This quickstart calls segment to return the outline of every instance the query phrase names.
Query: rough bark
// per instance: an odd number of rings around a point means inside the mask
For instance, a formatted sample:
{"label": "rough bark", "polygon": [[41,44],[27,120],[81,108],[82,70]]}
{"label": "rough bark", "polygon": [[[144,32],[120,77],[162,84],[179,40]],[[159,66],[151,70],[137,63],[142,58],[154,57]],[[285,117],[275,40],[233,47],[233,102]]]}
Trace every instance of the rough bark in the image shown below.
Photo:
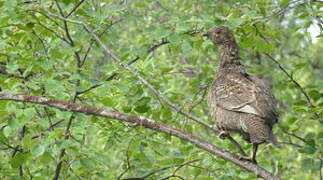
{"label": "rough bark", "polygon": [[154,130],[168,134],[190,142],[195,145],[215,155],[232,162],[242,168],[255,174],[255,175],[264,179],[273,180],[279,180],[280,178],[276,176],[257,165],[247,161],[239,160],[238,156],[222,149],[195,136],[191,134],[181,130],[174,128],[151,119],[134,115],[124,113],[117,111],[104,109],[85,105],[62,101],[44,97],[30,96],[26,95],[14,94],[0,94],[0,100],[8,100],[22,102],[27,102],[44,105],[59,109],[65,111],[77,112],[114,119],[135,123],[146,128]]}

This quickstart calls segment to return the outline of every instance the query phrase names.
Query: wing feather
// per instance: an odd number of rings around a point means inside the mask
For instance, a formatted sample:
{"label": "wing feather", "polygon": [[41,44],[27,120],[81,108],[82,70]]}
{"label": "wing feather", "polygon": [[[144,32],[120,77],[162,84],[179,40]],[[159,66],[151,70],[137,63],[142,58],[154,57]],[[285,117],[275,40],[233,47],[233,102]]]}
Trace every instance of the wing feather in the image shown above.
{"label": "wing feather", "polygon": [[238,112],[242,112],[256,115],[262,117],[267,123],[272,124],[276,123],[279,115],[277,109],[276,105],[276,101],[274,97],[269,88],[265,85],[263,81],[252,75],[248,74],[247,77],[240,74],[235,73],[231,73],[216,77],[216,79],[214,91],[215,89],[216,105],[225,109]]}

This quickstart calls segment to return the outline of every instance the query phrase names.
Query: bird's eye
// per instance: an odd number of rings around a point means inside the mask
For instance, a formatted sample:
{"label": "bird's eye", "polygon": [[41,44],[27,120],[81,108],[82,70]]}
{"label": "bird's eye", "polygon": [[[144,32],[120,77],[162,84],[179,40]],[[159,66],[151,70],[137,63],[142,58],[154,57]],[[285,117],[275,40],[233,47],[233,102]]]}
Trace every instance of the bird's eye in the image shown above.
{"label": "bird's eye", "polygon": [[219,31],[214,32],[218,35],[222,32],[220,31]]}

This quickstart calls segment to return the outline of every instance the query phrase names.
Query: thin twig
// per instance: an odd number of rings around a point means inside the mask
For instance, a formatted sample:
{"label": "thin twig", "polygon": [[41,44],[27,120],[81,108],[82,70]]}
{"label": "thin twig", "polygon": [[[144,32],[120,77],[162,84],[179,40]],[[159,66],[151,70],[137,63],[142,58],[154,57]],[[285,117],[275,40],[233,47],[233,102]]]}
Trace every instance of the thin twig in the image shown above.
{"label": "thin twig", "polygon": [[44,50],[45,55],[47,59],[49,59],[48,54],[48,49],[46,47],[44,40],[38,35],[34,29],[32,29],[33,34],[34,34],[41,43]]}
{"label": "thin twig", "polygon": [[65,17],[67,18],[74,13],[77,9],[85,0],[81,0],[78,4],[74,6],[74,7]]}
{"label": "thin twig", "polygon": [[291,142],[280,142],[281,144],[285,144],[293,146],[298,148],[302,148],[303,147],[299,145]]}
{"label": "thin twig", "polygon": [[167,180],[171,178],[177,178],[182,180],[186,180],[182,177],[177,175],[172,175],[168,176],[160,180]]}
{"label": "thin twig", "polygon": [[[307,101],[311,108],[315,108],[315,107],[312,102],[308,94],[305,92],[303,87],[294,79],[292,75],[287,72],[282,66],[274,57],[267,53],[265,53],[266,56],[270,58],[273,62],[275,62],[278,66],[285,74],[295,85],[301,92],[305,97]],[[315,117],[321,122],[323,122],[320,118],[318,114],[315,111],[314,113]]]}
{"label": "thin twig", "polygon": [[177,168],[182,168],[184,166],[189,165],[196,162],[203,160],[203,158],[198,158],[200,159],[195,159],[182,164],[176,165],[172,165],[161,168],[153,171],[144,176],[137,178],[140,179],[146,179],[151,176],[157,173],[173,168],[177,167],[176,169],[175,171],[179,171],[178,170]]}
{"label": "thin twig", "polygon": [[[189,112],[193,112],[191,111],[198,105],[203,102],[206,96],[207,90],[208,85],[202,88],[203,91],[204,89],[203,94],[200,100],[194,104],[193,104],[189,110]],[[200,93],[200,90],[199,91]]]}
{"label": "thin twig", "polygon": [[[106,29],[102,31],[98,36],[99,37],[100,37],[106,33],[112,26],[122,21],[123,21],[123,19],[119,19],[119,20],[112,22],[105,28]],[[92,47],[96,41],[95,40],[91,40],[91,42],[82,60],[81,65],[82,67],[83,65],[84,64],[87,57]]]}
{"label": "thin twig", "polygon": [[320,160],[320,180],[323,180],[322,170],[323,164],[322,156],[323,156],[321,153]]}
{"label": "thin twig", "polygon": [[181,169],[183,167],[192,163],[193,163],[203,160],[201,157],[200,159],[196,159],[191,161],[189,161],[180,165],[174,170],[173,175],[175,175],[177,171]]}
{"label": "thin twig", "polygon": [[296,138],[306,143],[308,141],[306,139],[299,136],[293,133],[287,131],[283,129],[282,131],[286,134],[287,134]]}
{"label": "thin twig", "polygon": [[41,23],[39,19],[33,14],[32,13],[32,17],[37,21],[40,26],[46,29],[54,34],[54,35],[62,40],[68,44],[70,43],[64,38],[66,37],[62,36],[58,33],[52,29],[48,27]]}
{"label": "thin twig", "polygon": [[126,152],[126,155],[127,167],[118,177],[117,179],[120,180],[125,173],[129,171],[131,167],[130,163],[130,159],[129,154],[130,147],[133,141],[137,135],[134,135],[131,139],[129,143],[128,144]]}
{"label": "thin twig", "polygon": [[51,21],[58,27],[61,29],[64,29],[64,27],[62,26],[56,21],[46,14],[44,12],[35,10],[36,9],[31,10],[27,10],[28,13],[29,11],[33,13],[38,13],[42,15],[46,18]]}

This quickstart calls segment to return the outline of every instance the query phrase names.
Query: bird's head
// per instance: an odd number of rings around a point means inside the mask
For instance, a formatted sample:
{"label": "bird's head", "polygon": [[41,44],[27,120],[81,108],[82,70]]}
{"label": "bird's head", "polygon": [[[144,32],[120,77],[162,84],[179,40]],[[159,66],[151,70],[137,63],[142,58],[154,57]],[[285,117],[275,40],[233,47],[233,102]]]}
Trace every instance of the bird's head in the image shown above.
{"label": "bird's head", "polygon": [[222,26],[217,26],[213,27],[208,31],[204,34],[202,35],[207,37],[216,45],[221,45],[229,43],[233,43],[235,42],[234,37],[230,30],[226,27]]}

